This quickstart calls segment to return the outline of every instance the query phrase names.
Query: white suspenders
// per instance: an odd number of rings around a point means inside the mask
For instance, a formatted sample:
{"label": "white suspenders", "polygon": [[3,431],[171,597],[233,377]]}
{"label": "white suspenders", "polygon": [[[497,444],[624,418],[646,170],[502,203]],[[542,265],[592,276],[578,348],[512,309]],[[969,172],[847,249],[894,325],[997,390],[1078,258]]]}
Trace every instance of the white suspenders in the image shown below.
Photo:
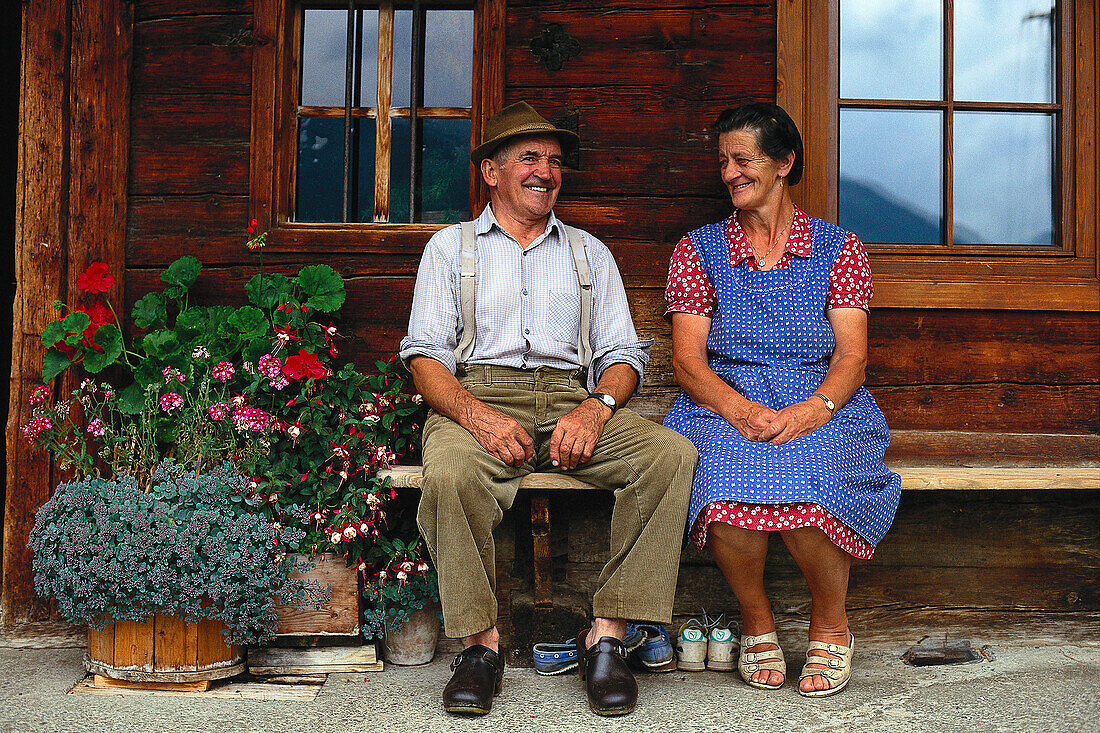
{"label": "white suspenders", "polygon": [[[461,236],[460,297],[463,328],[462,338],[454,352],[457,364],[463,364],[473,353],[476,330],[476,237],[473,221],[460,223]],[[578,359],[584,368],[589,368],[592,358],[590,339],[590,329],[592,298],[592,285],[589,265],[584,251],[583,236],[579,229],[565,225],[566,230],[581,293],[581,309],[579,329]]]}

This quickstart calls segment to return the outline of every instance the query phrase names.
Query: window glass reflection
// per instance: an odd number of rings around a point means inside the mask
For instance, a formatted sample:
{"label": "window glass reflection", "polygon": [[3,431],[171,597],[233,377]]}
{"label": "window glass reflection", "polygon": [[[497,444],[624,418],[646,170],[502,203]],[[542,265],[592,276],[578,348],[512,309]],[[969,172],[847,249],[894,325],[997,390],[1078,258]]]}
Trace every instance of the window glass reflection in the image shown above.
{"label": "window glass reflection", "polygon": [[954,123],[954,240],[960,244],[982,244],[1053,245],[1053,198],[1055,115],[1041,113],[957,112]]}
{"label": "window glass reflection", "polygon": [[469,218],[469,185],[470,123],[469,119],[423,119],[422,123],[422,141],[420,167],[420,221],[431,223],[453,223]]}
{"label": "window glass reflection", "polygon": [[842,0],[840,4],[840,94],[841,98],[882,99],[942,99],[943,20],[941,0]]}
{"label": "window glass reflection", "polygon": [[472,10],[431,10],[426,13],[424,76],[424,105],[430,107],[471,107],[471,90],[474,18]]}
{"label": "window glass reflection", "polygon": [[355,119],[353,134],[357,149],[355,157],[357,162],[356,221],[365,222],[372,222],[374,218],[375,151],[376,123],[374,119]]}
{"label": "window glass reflection", "polygon": [[302,33],[301,104],[308,106],[344,106],[347,35],[347,10],[305,9]]}
{"label": "window glass reflection", "polygon": [[1052,0],[955,0],[954,63],[955,99],[973,101],[1054,102],[1056,10]]}
{"label": "window glass reflection", "polygon": [[396,118],[392,120],[390,175],[389,222],[407,223],[411,221],[409,214],[410,132],[410,120],[406,118]]}
{"label": "window glass reflection", "polygon": [[356,101],[356,106],[369,107],[377,106],[378,15],[378,10],[358,10],[356,21],[356,36],[359,40],[361,56],[360,66],[359,97]]}
{"label": "window glass reflection", "polygon": [[412,45],[412,10],[394,10],[394,17],[393,62],[392,75],[392,90],[391,107],[410,107],[410,84]]}
{"label": "window glass reflection", "polygon": [[342,222],[343,170],[343,146],[344,124],[342,119],[306,117],[299,120],[297,183],[295,212],[297,222]]}
{"label": "window glass reflection", "polygon": [[840,114],[840,183],[838,195],[840,225],[868,242],[903,243],[942,243],[942,112],[936,111],[841,109]]}

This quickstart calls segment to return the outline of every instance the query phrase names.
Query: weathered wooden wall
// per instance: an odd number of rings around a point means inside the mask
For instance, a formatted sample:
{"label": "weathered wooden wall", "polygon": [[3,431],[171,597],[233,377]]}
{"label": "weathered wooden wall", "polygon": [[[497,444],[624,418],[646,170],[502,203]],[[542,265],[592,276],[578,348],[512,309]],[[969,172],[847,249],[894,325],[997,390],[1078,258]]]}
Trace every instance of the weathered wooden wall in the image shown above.
{"label": "weathered wooden wall", "polygon": [[[650,415],[660,413],[674,397],[662,296],[668,257],[682,232],[727,215],[730,202],[718,178],[713,142],[705,131],[720,110],[743,101],[775,99],[776,1],[772,0],[514,0],[507,3],[504,102],[527,99],[552,119],[577,126],[581,139],[578,169],[568,171],[557,213],[565,220],[591,230],[609,244],[623,272],[638,330],[657,339],[644,393],[635,404]],[[248,211],[253,17],[250,3],[225,0],[139,0],[134,4],[129,137],[128,217],[125,237],[126,295],[130,302],[158,284],[159,269],[183,253],[195,254],[207,267],[198,289],[212,298],[236,299],[256,260],[243,246]],[[1097,313],[894,309],[872,311],[869,384],[893,428],[902,430],[1094,434],[1100,431],[1100,320]],[[905,498],[897,525],[873,563],[856,572],[853,588],[859,602],[1045,607],[1099,607],[1095,585],[1071,566],[1096,567],[1098,505],[1095,495],[1059,495],[1055,498],[933,494]],[[344,253],[328,261],[345,275],[349,294],[342,331],[350,337],[343,352],[360,365],[393,353],[405,329],[420,247],[381,256]],[[574,502],[555,546],[572,585],[585,589],[592,581],[606,508],[598,496]],[[531,41],[558,26],[580,50],[553,71],[531,50]],[[689,556],[684,565],[684,603],[694,603],[693,587],[722,588],[711,565]],[[289,273],[317,257],[269,251],[266,264]],[[798,579],[784,553],[778,553],[775,582],[785,589]],[[1029,581],[1054,568],[1063,580],[1037,587]],[[46,283],[60,271],[56,263],[41,275]]]}
{"label": "weathered wooden wall", "polygon": [[[31,413],[25,397],[41,381],[42,351],[40,336],[45,325],[57,317],[53,302],[60,299],[71,309],[87,302],[75,285],[76,276],[95,261],[106,262],[115,275],[122,274],[126,213],[126,159],[129,142],[131,35],[131,5],[123,0],[75,3],[54,0],[24,4],[22,24],[23,67],[20,106],[19,180],[17,184],[15,261],[17,288],[13,312],[13,349],[6,431],[7,465],[3,544],[2,623],[7,624],[48,617],[48,604],[34,596],[31,573],[31,554],[26,542],[37,510],[61,476],[44,452],[31,453],[18,428]],[[67,396],[76,385],[73,374],[55,382],[53,394]],[[123,301],[124,281],[120,276],[108,294],[115,304]]]}

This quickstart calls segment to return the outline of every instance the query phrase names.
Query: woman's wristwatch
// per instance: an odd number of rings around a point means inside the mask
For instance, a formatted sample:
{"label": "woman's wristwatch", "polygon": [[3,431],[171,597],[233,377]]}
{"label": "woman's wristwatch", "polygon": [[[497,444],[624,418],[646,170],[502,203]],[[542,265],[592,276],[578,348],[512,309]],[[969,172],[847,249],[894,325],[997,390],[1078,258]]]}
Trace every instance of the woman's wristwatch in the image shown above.
{"label": "woman's wristwatch", "polygon": [[606,393],[598,392],[593,392],[589,394],[588,398],[592,398],[598,400],[606,406],[612,411],[612,415],[614,415],[618,408],[618,404],[614,397]]}
{"label": "woman's wristwatch", "polygon": [[823,394],[816,391],[811,397],[816,397],[821,399],[830,413],[830,417],[835,414],[835,405],[832,400]]}

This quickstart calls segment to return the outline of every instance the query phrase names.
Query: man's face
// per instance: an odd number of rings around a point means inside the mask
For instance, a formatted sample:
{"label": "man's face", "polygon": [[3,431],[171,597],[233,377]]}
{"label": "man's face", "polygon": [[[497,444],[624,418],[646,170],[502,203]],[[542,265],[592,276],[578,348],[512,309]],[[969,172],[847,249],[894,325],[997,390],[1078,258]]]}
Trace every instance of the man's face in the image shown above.
{"label": "man's face", "polygon": [[497,218],[504,216],[527,222],[546,219],[555,204],[560,189],[562,177],[562,159],[560,142],[553,136],[543,137],[528,137],[508,144],[505,159],[501,165],[490,158],[482,162],[483,177],[490,188],[494,214]]}

